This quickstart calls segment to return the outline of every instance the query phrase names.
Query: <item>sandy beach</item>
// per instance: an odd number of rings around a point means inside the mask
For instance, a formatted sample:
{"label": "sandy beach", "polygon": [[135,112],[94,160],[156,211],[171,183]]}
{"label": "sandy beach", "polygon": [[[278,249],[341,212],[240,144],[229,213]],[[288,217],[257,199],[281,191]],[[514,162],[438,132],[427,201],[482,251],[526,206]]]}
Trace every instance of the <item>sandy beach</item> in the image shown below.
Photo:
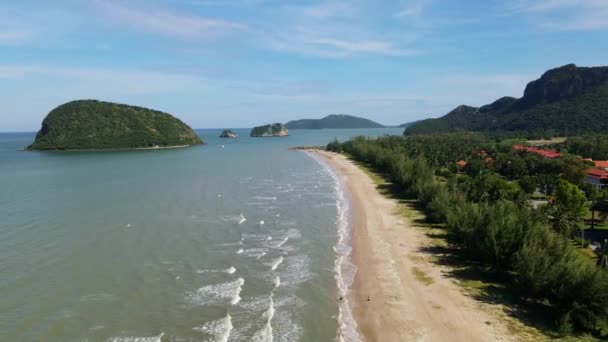
{"label": "sandy beach", "polygon": [[381,195],[368,175],[342,155],[318,150],[310,152],[321,156],[340,176],[349,195],[351,204],[352,243],[353,247],[352,260],[358,269],[349,299],[352,306],[359,333],[365,341],[513,341],[500,319],[481,308],[481,304],[466,296],[454,281],[444,276],[442,267],[425,260],[428,256],[420,250],[429,241],[422,230],[413,226],[408,219],[396,213],[398,203]]}

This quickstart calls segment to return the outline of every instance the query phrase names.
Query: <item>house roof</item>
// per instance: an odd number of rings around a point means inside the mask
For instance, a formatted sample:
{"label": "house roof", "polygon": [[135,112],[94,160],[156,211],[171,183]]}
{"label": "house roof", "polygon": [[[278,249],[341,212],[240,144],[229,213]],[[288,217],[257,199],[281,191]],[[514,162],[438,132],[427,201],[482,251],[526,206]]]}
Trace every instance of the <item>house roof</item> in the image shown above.
{"label": "house roof", "polygon": [[608,171],[596,169],[589,169],[586,171],[588,176],[601,179],[608,179]]}
{"label": "house roof", "polygon": [[467,162],[463,160],[459,160],[461,161],[456,162],[456,164],[463,167],[467,165]]}
{"label": "house roof", "polygon": [[608,161],[594,161],[595,166],[599,168],[605,169],[608,168]]}
{"label": "house roof", "polygon": [[518,151],[522,151],[532,153],[534,153],[546,158],[555,158],[562,157],[560,153],[554,150],[546,150],[535,147],[532,147],[520,145],[516,145],[512,147]]}

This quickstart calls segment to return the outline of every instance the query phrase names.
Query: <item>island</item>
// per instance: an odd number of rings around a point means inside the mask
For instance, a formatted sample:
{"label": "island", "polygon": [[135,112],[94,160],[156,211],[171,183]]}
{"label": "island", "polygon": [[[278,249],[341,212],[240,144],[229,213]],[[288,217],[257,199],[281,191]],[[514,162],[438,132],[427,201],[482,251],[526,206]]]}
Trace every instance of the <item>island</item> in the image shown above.
{"label": "island", "polygon": [[43,121],[41,129],[37,134],[34,141],[26,150],[89,150],[163,148],[190,146],[204,143],[189,126],[170,114],[150,109],[122,104],[92,100],[79,100],[66,103],[52,110]]}
{"label": "island", "polygon": [[250,137],[281,137],[288,136],[288,128],[284,125],[280,123],[273,123],[275,124],[270,124],[262,126],[255,127],[251,130]]}
{"label": "island", "polygon": [[220,136],[218,137],[223,138],[236,138],[239,136],[236,133],[231,130],[230,130],[226,129],[228,130],[223,130]]}
{"label": "island", "polygon": [[371,120],[350,115],[338,114],[332,114],[320,119],[305,119],[290,121],[285,124],[288,129],[345,129],[368,128],[383,128],[384,126]]}

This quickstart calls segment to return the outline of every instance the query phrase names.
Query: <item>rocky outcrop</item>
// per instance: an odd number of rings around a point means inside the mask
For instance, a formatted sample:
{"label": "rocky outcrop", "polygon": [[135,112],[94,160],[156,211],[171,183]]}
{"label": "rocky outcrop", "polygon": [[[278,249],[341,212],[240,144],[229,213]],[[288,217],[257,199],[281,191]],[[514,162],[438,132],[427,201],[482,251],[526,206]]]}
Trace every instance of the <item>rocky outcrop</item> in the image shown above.
{"label": "rocky outcrop", "polygon": [[286,126],[280,123],[271,124],[262,126],[255,127],[251,130],[250,137],[281,137],[288,136],[288,130]]}
{"label": "rocky outcrop", "polygon": [[223,131],[219,137],[222,138],[236,138],[239,136],[236,133],[231,130],[223,130]]}

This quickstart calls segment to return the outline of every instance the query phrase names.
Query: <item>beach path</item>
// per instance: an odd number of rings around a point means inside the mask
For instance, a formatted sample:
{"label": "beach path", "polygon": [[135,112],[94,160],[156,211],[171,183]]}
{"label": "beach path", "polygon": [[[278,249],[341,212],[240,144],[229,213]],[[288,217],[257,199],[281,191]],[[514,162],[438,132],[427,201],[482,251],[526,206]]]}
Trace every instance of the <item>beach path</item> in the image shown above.
{"label": "beach path", "polygon": [[351,161],[342,155],[323,151],[316,151],[339,175],[350,196],[352,227],[353,261],[358,269],[350,297],[359,331],[365,341],[380,341],[384,342],[401,341],[509,341],[517,340],[509,335],[503,323],[489,311],[481,309],[482,304],[469,297],[449,278],[442,274],[447,270],[424,259],[429,257],[422,250],[429,240],[424,231],[413,226],[409,219],[397,213],[397,201],[381,195],[371,178]]}

